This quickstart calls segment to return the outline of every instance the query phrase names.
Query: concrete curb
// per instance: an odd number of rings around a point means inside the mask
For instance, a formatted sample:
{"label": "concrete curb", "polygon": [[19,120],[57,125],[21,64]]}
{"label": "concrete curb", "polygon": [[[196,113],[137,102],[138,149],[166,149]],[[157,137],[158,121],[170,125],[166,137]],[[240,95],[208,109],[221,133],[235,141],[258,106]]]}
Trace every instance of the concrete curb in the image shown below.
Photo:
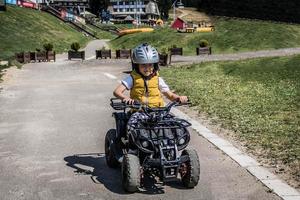
{"label": "concrete curb", "polygon": [[172,113],[181,118],[188,120],[192,124],[192,128],[195,129],[198,134],[202,136],[221,150],[225,153],[232,159],[238,163],[242,167],[243,167],[250,173],[263,183],[267,187],[280,197],[285,200],[300,200],[300,194],[297,190],[278,178],[278,177],[263,167],[257,161],[246,154],[242,152],[227,141],[223,139],[216,134],[212,132],[204,126],[197,121],[193,119],[176,108],[172,108]]}

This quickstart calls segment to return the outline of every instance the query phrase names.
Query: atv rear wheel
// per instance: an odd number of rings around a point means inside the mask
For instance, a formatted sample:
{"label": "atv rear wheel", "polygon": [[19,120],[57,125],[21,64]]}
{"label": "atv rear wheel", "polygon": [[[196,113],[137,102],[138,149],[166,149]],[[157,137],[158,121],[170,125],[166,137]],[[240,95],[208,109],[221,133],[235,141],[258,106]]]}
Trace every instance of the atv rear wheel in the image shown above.
{"label": "atv rear wheel", "polygon": [[180,172],[183,185],[188,188],[193,188],[198,184],[200,173],[200,166],[199,159],[197,153],[194,149],[185,149],[184,151],[183,149],[182,155],[187,155],[189,160],[182,164]]}
{"label": "atv rear wheel", "polygon": [[105,139],[105,153],[106,161],[107,165],[111,168],[117,168],[119,165],[119,163],[115,156],[114,150],[112,148],[116,140],[116,130],[114,129],[110,129],[107,133]]}
{"label": "atv rear wheel", "polygon": [[131,193],[136,192],[140,186],[141,179],[140,174],[140,164],[139,159],[136,155],[130,154],[125,154],[123,158],[122,167],[122,185],[124,190]]}

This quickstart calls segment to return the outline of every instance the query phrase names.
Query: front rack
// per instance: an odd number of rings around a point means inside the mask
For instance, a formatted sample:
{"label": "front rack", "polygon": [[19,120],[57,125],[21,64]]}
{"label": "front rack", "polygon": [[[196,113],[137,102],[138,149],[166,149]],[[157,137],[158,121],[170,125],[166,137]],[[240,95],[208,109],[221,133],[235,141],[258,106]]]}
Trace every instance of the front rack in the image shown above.
{"label": "front rack", "polygon": [[185,128],[191,126],[191,123],[183,119],[175,118],[170,118],[168,119],[164,119],[160,121],[155,122],[155,123],[144,121],[138,121],[136,124],[130,125],[136,129],[156,130],[159,129],[170,129]]}

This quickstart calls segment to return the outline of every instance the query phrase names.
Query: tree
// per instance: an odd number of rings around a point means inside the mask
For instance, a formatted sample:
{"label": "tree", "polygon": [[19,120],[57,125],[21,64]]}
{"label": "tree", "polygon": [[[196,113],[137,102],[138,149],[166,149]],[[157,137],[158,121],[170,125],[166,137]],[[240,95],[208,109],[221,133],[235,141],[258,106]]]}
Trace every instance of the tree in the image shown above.
{"label": "tree", "polygon": [[168,19],[169,17],[169,11],[171,8],[173,1],[171,0],[160,0],[158,1],[158,5],[161,15],[161,17],[164,19]]}
{"label": "tree", "polygon": [[183,3],[185,7],[197,7],[197,3],[198,5],[199,0],[182,0],[182,4]]}
{"label": "tree", "polygon": [[99,16],[100,11],[105,10],[106,10],[109,4],[109,0],[89,0],[90,8],[92,13],[98,16]]}

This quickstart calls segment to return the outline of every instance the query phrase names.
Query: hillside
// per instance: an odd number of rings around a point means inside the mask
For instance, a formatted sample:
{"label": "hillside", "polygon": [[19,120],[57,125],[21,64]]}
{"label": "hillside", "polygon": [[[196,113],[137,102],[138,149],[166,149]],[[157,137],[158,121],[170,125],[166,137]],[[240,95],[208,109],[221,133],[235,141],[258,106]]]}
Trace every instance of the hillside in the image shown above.
{"label": "hillside", "polygon": [[216,31],[208,33],[178,33],[174,30],[168,28],[158,29],[153,33],[144,33],[128,35],[118,38],[112,41],[113,48],[117,48],[123,45],[131,48],[140,43],[145,42],[152,44],[159,49],[167,48],[173,45],[176,45],[184,48],[184,55],[196,55],[195,49],[201,39],[205,39],[209,41],[212,47],[212,51],[214,54],[227,53],[232,53],[250,51],[273,49],[293,47],[300,47],[300,25],[281,23],[277,23],[265,21],[255,21],[251,20],[233,19],[220,17],[213,19]]}
{"label": "hillside", "polygon": [[67,51],[69,47],[72,42],[78,42],[82,45],[85,45],[91,38],[85,36],[81,33],[76,31],[70,27],[66,24],[54,17],[44,12],[37,11],[35,10],[11,6],[8,6],[6,12],[0,12],[0,59],[7,59],[13,56],[15,52],[34,50],[37,48],[42,49],[44,43],[53,43],[54,47],[54,50],[58,52]]}

